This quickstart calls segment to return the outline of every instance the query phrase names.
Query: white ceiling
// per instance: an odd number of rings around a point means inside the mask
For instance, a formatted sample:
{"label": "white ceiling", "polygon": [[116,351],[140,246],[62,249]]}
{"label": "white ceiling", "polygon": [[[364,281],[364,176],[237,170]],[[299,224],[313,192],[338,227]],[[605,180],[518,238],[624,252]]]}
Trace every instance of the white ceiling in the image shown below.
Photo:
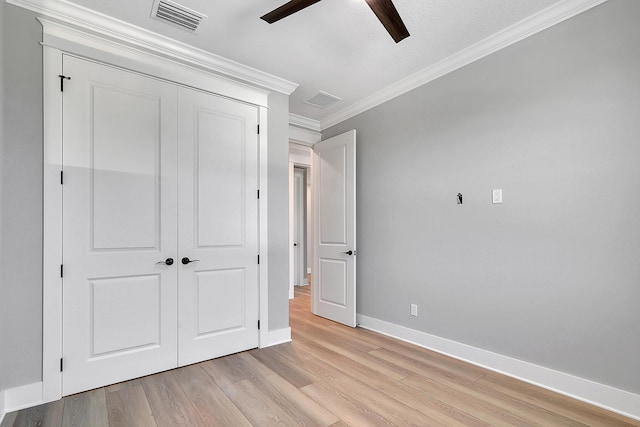
{"label": "white ceiling", "polygon": [[[290,112],[320,122],[345,110],[393,84],[434,65],[551,6],[569,0],[393,0],[411,35],[396,45],[363,0],[324,0],[271,25],[258,18],[287,0],[177,0],[178,3],[207,15],[195,35],[150,17],[153,0],[75,0],[74,3],[291,81],[300,85],[290,98]],[[339,102],[323,110],[301,103],[319,92],[323,91],[341,98]]]}

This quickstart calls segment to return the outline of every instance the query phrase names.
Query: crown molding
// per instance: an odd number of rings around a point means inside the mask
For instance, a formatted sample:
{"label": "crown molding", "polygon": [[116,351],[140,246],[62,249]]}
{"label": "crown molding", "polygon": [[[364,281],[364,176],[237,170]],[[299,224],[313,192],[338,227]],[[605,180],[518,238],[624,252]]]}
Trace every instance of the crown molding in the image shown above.
{"label": "crown molding", "polygon": [[306,146],[311,146],[321,140],[320,123],[319,121],[295,114],[291,113],[289,115],[289,141]]}
{"label": "crown molding", "polygon": [[316,143],[321,141],[321,133],[318,131],[309,130],[290,125],[289,128],[289,141],[295,143],[302,145],[308,146],[312,146]]}
{"label": "crown molding", "polygon": [[66,23],[78,28],[104,36],[134,48],[217,74],[239,80],[246,83],[289,95],[297,88],[297,84],[281,78],[189,45],[159,34],[125,22],[64,0],[6,0],[6,2],[32,11]]}
{"label": "crown molding", "polygon": [[234,79],[177,61],[171,58],[163,57],[125,44],[96,33],[86,31],[60,21],[38,16],[37,19],[42,26],[42,46],[123,68],[206,91],[256,105],[263,106],[268,106],[268,100],[269,90]]}
{"label": "crown molding", "polygon": [[564,0],[541,11],[447,58],[391,85],[325,118],[320,121],[320,129],[324,130],[432,81],[438,78],[500,50],[603,3],[609,0]]}
{"label": "crown molding", "polygon": [[289,124],[295,126],[307,129],[314,131],[319,132],[321,131],[320,122],[316,120],[292,113],[289,113]]}

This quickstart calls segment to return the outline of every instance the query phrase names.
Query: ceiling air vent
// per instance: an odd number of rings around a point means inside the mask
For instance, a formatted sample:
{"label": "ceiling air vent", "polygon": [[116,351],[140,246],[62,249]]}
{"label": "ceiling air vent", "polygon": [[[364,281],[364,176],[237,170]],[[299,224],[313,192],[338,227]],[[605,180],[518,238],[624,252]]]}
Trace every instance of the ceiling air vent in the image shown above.
{"label": "ceiling air vent", "polygon": [[167,0],[156,0],[154,3],[151,16],[171,23],[189,31],[195,32],[203,19],[207,16],[203,14],[171,1]]}
{"label": "ceiling air vent", "polygon": [[342,99],[324,92],[320,91],[316,95],[305,101],[303,103],[322,109],[330,106],[337,102],[342,100]]}

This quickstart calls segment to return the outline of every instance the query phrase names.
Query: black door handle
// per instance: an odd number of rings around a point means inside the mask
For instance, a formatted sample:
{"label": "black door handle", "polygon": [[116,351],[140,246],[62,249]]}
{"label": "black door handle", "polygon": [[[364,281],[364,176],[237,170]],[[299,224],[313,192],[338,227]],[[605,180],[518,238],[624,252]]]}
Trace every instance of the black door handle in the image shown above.
{"label": "black door handle", "polygon": [[347,255],[351,255],[350,256],[355,254],[355,251],[351,250],[347,250],[349,251],[341,252]]}
{"label": "black door handle", "polygon": [[193,262],[198,262],[201,260],[191,260],[187,257],[183,257],[181,260],[182,264],[186,265]]}
{"label": "black door handle", "polygon": [[164,261],[162,261],[155,263],[158,264],[164,264],[169,266],[173,264],[174,262],[173,258],[168,258]]}
{"label": "black door handle", "polygon": [[294,243],[294,247],[298,246],[297,245],[297,243]]}

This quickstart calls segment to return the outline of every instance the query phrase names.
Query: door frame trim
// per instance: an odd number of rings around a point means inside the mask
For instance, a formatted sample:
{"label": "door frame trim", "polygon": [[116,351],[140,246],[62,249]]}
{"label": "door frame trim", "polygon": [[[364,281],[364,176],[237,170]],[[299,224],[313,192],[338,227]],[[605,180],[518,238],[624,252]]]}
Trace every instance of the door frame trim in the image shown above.
{"label": "door frame trim", "polygon": [[62,159],[62,95],[59,76],[62,71],[63,55],[68,54],[146,75],[258,106],[260,132],[258,136],[259,152],[259,247],[260,255],[259,276],[259,316],[261,323],[259,334],[259,347],[267,346],[272,340],[269,335],[268,296],[268,201],[267,169],[268,127],[268,91],[260,88],[228,79],[215,74],[177,63],[170,58],[162,58],[134,47],[100,37],[66,25],[39,18],[43,28],[43,97],[44,119],[43,198],[43,301],[42,399],[44,403],[62,398],[62,376],[60,365],[63,354],[62,342],[63,282],[61,277],[63,232],[62,225],[63,214],[61,177]]}

